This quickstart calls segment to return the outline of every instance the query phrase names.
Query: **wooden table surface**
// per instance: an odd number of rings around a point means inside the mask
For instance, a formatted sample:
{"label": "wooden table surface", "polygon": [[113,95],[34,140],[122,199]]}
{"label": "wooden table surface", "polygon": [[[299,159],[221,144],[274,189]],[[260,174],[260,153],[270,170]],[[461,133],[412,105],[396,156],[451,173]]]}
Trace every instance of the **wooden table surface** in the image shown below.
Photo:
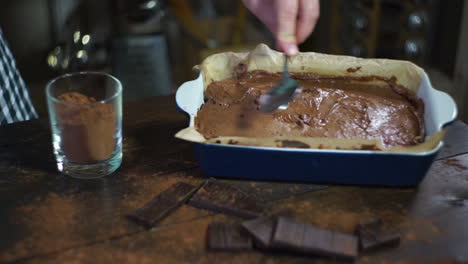
{"label": "wooden table surface", "polygon": [[[145,203],[175,182],[200,183],[205,179],[191,152],[191,145],[172,136],[188,124],[187,117],[176,109],[173,97],[155,97],[124,105],[124,158],[121,168],[113,174],[98,180],[78,180],[57,173],[52,152],[48,119],[42,119],[0,127],[0,263],[269,263],[341,263],[337,260],[256,252],[238,253],[210,253],[205,248],[206,226],[215,221],[240,221],[240,219],[184,205],[166,218],[155,228],[147,230],[127,220],[123,215]],[[447,137],[447,144],[418,188],[389,188],[346,186],[323,186],[308,184],[235,181],[225,181],[248,191],[264,203],[270,211],[291,210],[301,221],[343,232],[352,232],[357,222],[379,216],[392,228],[401,232],[402,240],[399,247],[382,250],[360,256],[357,263],[468,263],[468,153],[468,128],[464,123],[455,122]]]}

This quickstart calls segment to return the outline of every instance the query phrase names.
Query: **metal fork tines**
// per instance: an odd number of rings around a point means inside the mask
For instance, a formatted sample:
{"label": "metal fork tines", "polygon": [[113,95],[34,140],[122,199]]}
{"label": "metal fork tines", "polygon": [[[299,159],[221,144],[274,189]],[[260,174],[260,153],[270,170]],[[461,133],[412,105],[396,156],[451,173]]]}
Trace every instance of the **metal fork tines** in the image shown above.
{"label": "metal fork tines", "polygon": [[266,113],[270,113],[278,109],[283,110],[287,109],[289,102],[293,100],[297,95],[301,93],[301,88],[298,82],[292,78],[290,76],[288,68],[288,59],[287,55],[284,55],[284,60],[283,71],[281,77],[280,82],[266,93],[260,96],[259,100],[260,106],[259,110]]}

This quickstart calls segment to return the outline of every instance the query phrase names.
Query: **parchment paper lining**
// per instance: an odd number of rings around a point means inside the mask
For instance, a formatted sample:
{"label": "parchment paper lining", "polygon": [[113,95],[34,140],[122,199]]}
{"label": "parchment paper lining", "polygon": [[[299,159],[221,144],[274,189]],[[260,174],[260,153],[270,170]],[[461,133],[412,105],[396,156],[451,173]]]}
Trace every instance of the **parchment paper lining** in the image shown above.
{"label": "parchment paper lining", "polygon": [[[325,75],[352,76],[379,76],[387,78],[396,77],[398,83],[417,93],[425,71],[411,62],[385,59],[364,59],[347,56],[328,55],[311,52],[304,52],[290,59],[289,68],[291,72],[312,72]],[[176,137],[185,140],[195,142],[205,142],[223,144],[229,144],[278,148],[283,147],[305,146],[300,144],[282,144],[286,142],[303,143],[313,149],[372,150],[376,148],[388,152],[414,153],[430,151],[437,146],[443,137],[445,130],[426,137],[425,141],[419,145],[407,147],[397,146],[386,150],[378,140],[347,139],[329,138],[288,137],[268,138],[224,137],[206,139],[192,126],[177,132]],[[283,58],[282,53],[272,50],[266,45],[260,44],[251,52],[236,53],[230,52],[215,54],[208,57],[199,65],[194,68],[202,72],[204,89],[208,87],[211,82],[218,81],[235,76],[235,69],[241,63],[246,65],[247,71],[260,70],[265,70],[269,72],[282,72]]]}

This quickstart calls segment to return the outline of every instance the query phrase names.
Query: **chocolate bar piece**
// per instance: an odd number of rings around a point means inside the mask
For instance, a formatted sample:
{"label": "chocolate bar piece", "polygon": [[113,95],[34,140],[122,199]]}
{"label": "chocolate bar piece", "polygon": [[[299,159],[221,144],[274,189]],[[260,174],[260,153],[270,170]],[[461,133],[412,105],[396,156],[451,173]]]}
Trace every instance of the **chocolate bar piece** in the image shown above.
{"label": "chocolate bar piece", "polygon": [[251,220],[246,221],[242,223],[242,227],[254,238],[255,246],[259,248],[266,249],[271,248],[271,241],[275,226],[276,222],[276,217],[270,216],[272,217],[261,217]]}
{"label": "chocolate bar piece", "polygon": [[358,237],[359,243],[359,247],[361,251],[369,251],[388,246],[389,247],[398,245],[400,241],[400,234],[396,233],[388,232],[383,229],[383,223],[381,219],[373,219],[368,221],[361,223],[356,227],[355,233]]}
{"label": "chocolate bar piece", "polygon": [[260,216],[262,212],[262,208],[259,206],[254,198],[235,187],[213,180],[208,180],[206,184],[192,197],[188,203],[190,205],[202,209],[210,210],[216,212],[223,213],[246,218],[254,218]]}
{"label": "chocolate bar piece", "polygon": [[207,238],[208,248],[213,251],[228,251],[232,252],[236,251],[251,250],[252,248],[252,240],[248,233],[242,228],[240,224],[233,224],[219,223],[211,223],[208,228],[208,234]]}
{"label": "chocolate bar piece", "polygon": [[347,259],[355,259],[358,254],[358,242],[355,236],[324,229],[298,222],[292,219],[283,217],[279,217],[277,221],[274,233],[270,244],[276,248],[288,250],[308,255],[316,255],[333,257]]}
{"label": "chocolate bar piece", "polygon": [[184,203],[195,193],[198,187],[186,183],[180,182],[173,185],[155,197],[150,201],[142,207],[128,214],[127,213],[127,217],[137,223],[149,228],[153,227],[156,223],[170,213],[170,212]]}

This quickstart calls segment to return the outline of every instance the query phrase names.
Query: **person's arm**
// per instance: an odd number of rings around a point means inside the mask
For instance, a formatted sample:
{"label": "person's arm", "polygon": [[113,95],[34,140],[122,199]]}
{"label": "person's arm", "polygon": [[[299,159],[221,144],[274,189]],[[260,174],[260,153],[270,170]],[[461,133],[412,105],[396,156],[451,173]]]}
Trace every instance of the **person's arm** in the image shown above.
{"label": "person's arm", "polygon": [[31,101],[27,87],[20,74],[16,65],[16,62],[3,36],[2,31],[0,27],[0,125],[33,119],[37,118],[37,114]]}
{"label": "person's arm", "polygon": [[249,10],[255,15],[272,31],[275,36],[277,49],[284,51],[287,55],[292,56],[298,54],[298,49],[297,45],[305,41],[308,36],[312,33],[314,29],[320,14],[319,5],[319,0],[243,0],[244,3]]}

